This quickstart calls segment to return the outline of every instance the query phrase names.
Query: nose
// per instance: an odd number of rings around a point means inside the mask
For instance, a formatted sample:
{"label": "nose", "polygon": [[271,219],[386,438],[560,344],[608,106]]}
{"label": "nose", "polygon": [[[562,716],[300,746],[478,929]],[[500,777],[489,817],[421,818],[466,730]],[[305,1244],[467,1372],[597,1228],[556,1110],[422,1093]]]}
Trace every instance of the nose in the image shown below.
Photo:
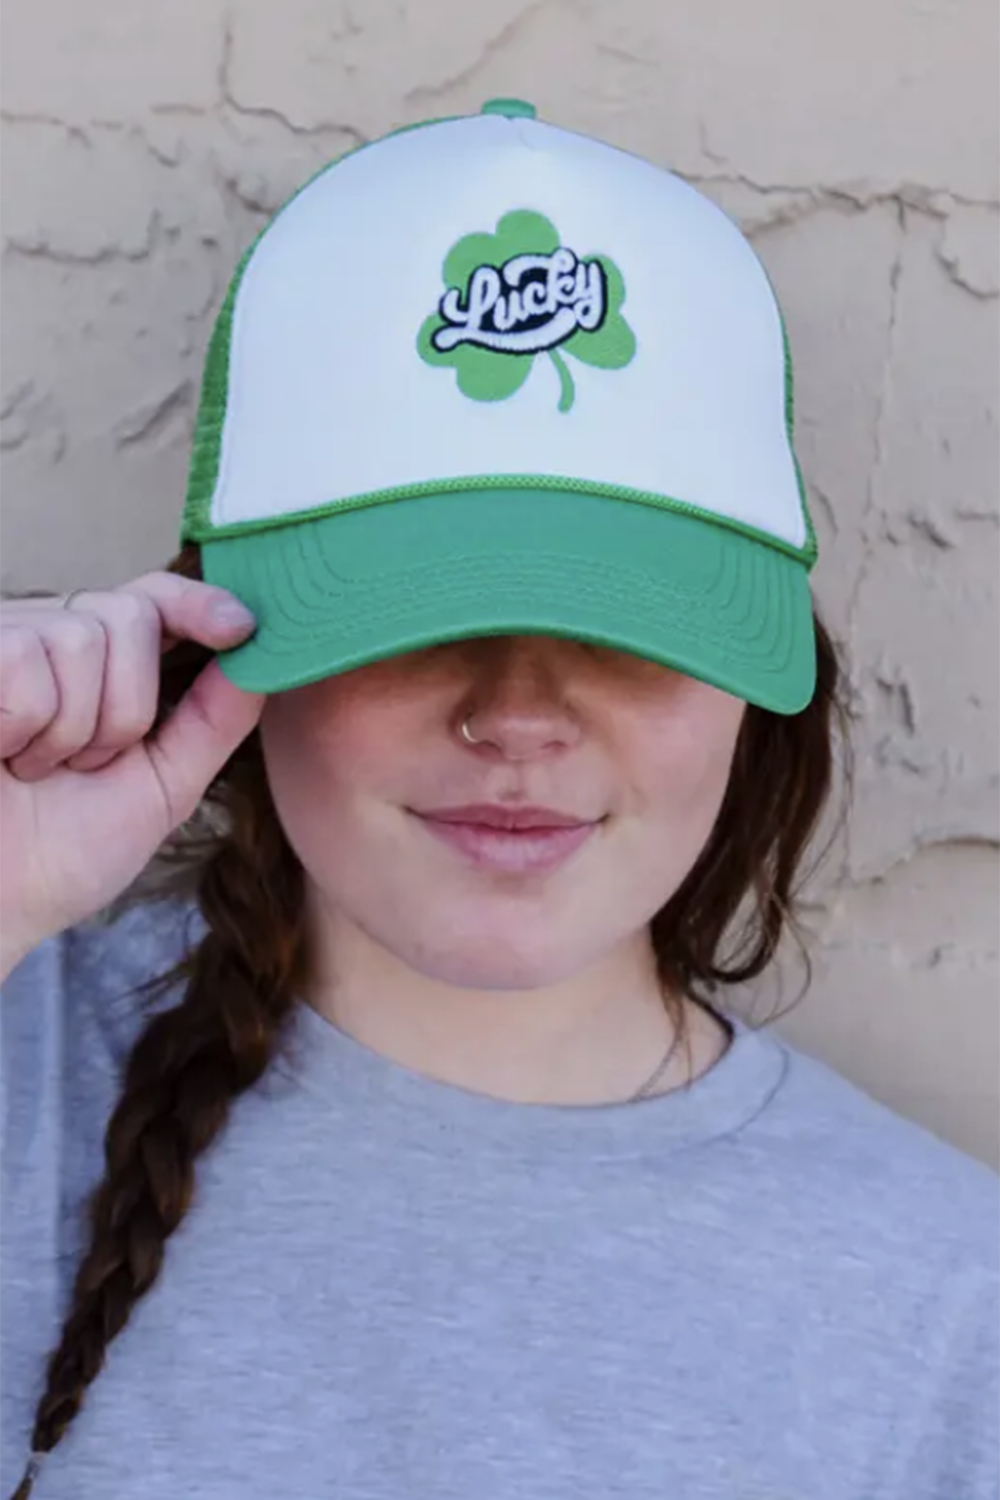
{"label": "nose", "polygon": [[580,737],[580,726],[567,698],[569,675],[565,643],[547,637],[519,636],[492,638],[474,643],[472,681],[462,704],[459,724],[465,723],[477,743],[469,748],[475,751],[492,751],[511,761],[525,761],[573,746]]}

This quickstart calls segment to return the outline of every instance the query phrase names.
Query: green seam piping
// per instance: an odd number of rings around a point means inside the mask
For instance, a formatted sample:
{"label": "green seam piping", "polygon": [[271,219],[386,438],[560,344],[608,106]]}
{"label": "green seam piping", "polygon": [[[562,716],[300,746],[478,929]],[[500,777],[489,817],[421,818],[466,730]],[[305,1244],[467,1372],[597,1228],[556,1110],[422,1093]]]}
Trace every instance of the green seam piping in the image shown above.
{"label": "green seam piping", "polygon": [[795,445],[794,426],[795,413],[794,396],[794,381],[791,349],[784,317],[779,304],[775,300],[781,327],[785,365],[786,426],[790,454],[793,465],[807,537],[806,549],[815,563],[818,553],[818,543],[808,504],[806,488]]}
{"label": "green seam piping", "polygon": [[801,548],[745,523],[708,511],[688,502],[622,486],[556,476],[491,475],[429,481],[362,494],[274,517],[232,523],[221,527],[206,525],[191,526],[185,519],[182,540],[204,543],[270,530],[382,504],[452,494],[503,489],[573,493],[635,503],[683,515],[724,528],[780,551],[811,568],[814,559],[808,547]]}

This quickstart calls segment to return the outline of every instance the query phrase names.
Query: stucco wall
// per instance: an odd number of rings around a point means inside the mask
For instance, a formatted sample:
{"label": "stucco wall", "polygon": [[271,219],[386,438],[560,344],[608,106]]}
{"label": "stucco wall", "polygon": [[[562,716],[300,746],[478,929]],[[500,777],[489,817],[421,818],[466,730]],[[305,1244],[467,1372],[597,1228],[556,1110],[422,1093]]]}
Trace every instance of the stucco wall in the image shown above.
{"label": "stucco wall", "polygon": [[797,361],[799,444],[823,551],[815,585],[830,622],[851,653],[858,788],[849,839],[814,890],[815,987],[782,1029],[888,1102],[975,1153],[996,1160],[998,1063],[997,739],[998,335],[997,7],[994,0],[757,0],[490,0],[281,0],[180,0],[154,7],[118,0],[6,0],[3,16],[3,584],[7,589],[114,582],[167,558],[173,547],[202,352],[231,268],[260,223],[315,167],[357,142],[405,122],[470,110],[498,93],[530,98],[548,120],[603,135],[678,171],[726,207],[750,233],[779,288]]}

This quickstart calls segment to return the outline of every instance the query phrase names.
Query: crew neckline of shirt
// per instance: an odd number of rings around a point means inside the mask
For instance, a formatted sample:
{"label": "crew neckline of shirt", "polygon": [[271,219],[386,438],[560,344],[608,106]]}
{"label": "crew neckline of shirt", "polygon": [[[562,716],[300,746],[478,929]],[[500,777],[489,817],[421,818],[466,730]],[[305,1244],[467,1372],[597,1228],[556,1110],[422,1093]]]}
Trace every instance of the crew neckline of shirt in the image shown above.
{"label": "crew neckline of shirt", "polygon": [[344,1110],[367,1117],[413,1147],[458,1154],[556,1152],[563,1146],[604,1159],[684,1150],[738,1132],[768,1105],[785,1080],[790,1054],[776,1037],[723,1010],[734,1032],[726,1053],[705,1073],[688,1086],[636,1102],[589,1105],[557,1105],[514,1102],[476,1093],[413,1071],[354,1039],[302,1000],[274,1065],[288,1078]]}

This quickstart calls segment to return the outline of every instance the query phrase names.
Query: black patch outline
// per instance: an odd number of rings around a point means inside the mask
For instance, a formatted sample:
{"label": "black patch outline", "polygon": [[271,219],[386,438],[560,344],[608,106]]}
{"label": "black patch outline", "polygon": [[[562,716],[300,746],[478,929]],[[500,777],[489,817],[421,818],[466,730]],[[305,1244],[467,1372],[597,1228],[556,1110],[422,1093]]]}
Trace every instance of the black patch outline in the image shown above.
{"label": "black patch outline", "polygon": [[[602,287],[602,313],[598,324],[592,329],[582,329],[578,324],[556,342],[524,347],[516,350],[498,349],[480,342],[474,337],[468,337],[448,350],[441,350],[436,341],[441,328],[435,329],[430,341],[437,353],[442,355],[451,354],[464,347],[474,347],[508,358],[524,358],[555,351],[578,334],[598,333],[609,316],[608,275],[600,256],[582,257],[570,247],[561,244],[556,249],[569,249],[576,259],[578,265],[596,265],[599,270]],[[503,279],[503,270],[511,261],[525,254],[556,253],[521,250],[498,267],[491,262],[481,262],[474,267],[467,278],[459,303],[467,310],[470,282],[478,271],[485,268],[492,269]],[[454,288],[447,287],[439,299],[437,310],[444,327],[460,329],[464,326],[449,319],[444,310],[445,299]],[[535,326],[542,329],[552,321],[549,314],[537,314],[535,318]],[[486,332],[501,333],[492,325],[492,311],[488,316],[491,321],[482,325]],[[521,283],[522,287],[533,279],[542,280],[541,272],[529,274]],[[519,325],[519,332],[532,331],[532,319]]]}

